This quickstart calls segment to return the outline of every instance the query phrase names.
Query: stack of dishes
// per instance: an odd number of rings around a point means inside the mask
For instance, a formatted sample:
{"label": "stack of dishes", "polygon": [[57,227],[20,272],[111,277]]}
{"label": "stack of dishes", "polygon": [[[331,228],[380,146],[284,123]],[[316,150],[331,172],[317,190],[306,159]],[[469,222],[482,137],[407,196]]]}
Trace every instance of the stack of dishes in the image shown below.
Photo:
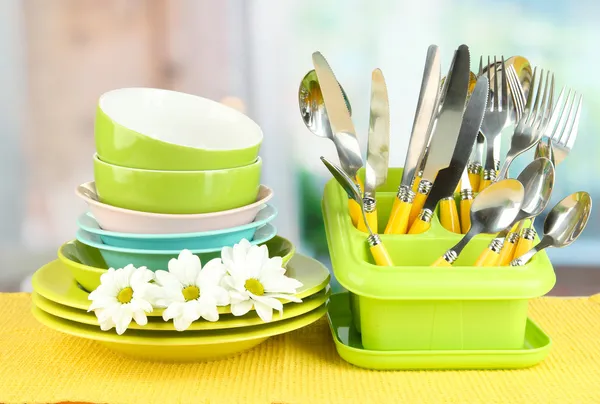
{"label": "stack of dishes", "polygon": [[[263,136],[259,126],[246,116],[224,105],[195,96],[171,91],[146,88],[127,88],[108,92],[100,97],[96,115],[95,134],[97,152],[93,158],[95,180],[78,186],[76,194],[87,203],[89,211],[78,217],[76,238],[60,247],[57,260],[41,268],[33,277],[34,315],[45,325],[63,332],[99,341],[115,351],[147,359],[164,360],[196,360],[211,359],[242,351],[258,344],[269,337],[308,325],[325,314],[328,295],[329,271],[320,264],[307,257],[296,255],[293,243],[279,235],[271,223],[277,214],[276,208],[268,203],[274,194],[270,188],[260,183],[262,161],[258,155]],[[199,257],[203,265],[243,239],[254,245],[267,245],[270,257],[281,257],[287,275],[303,283],[294,296],[303,301],[296,303],[281,299],[284,304],[283,316],[276,315],[266,324],[253,309],[245,315],[234,316],[229,306],[219,306],[220,319],[214,322],[198,319],[183,332],[176,331],[173,322],[162,321],[162,309],[154,309],[148,316],[148,324],[141,326],[133,321],[121,336],[113,330],[101,331],[96,314],[87,312],[90,306],[89,293],[98,288],[108,268],[145,267],[152,271],[167,270],[170,261],[186,250]]]}

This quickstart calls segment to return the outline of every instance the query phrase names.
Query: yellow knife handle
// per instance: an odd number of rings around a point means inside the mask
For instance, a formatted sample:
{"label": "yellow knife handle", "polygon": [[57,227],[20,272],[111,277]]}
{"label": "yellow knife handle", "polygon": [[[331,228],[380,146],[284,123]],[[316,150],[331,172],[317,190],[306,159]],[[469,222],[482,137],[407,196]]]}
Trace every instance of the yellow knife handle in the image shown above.
{"label": "yellow knife handle", "polygon": [[[348,206],[352,222],[355,227],[359,227],[359,222],[362,221],[362,214],[360,204],[350,197],[348,201]],[[354,177],[354,181],[359,187],[361,195],[362,195],[363,186],[362,182],[358,176]]]}
{"label": "yellow knife handle", "polygon": [[469,198],[468,199],[464,199],[460,201],[460,211],[461,229],[463,234],[467,233],[471,226],[470,217],[470,211],[473,199]]}
{"label": "yellow knife handle", "polygon": [[529,238],[529,237],[522,236],[518,241],[518,242],[514,251],[514,253],[512,259],[515,259],[520,257],[532,248],[534,242],[533,237]]}
{"label": "yellow knife handle", "polygon": [[435,267],[452,267],[452,265],[442,256],[441,256],[430,266]]}
{"label": "yellow knife handle", "polygon": [[[371,211],[365,212],[365,215],[367,219],[370,229],[375,233],[377,233],[378,226],[377,209],[375,208]],[[364,220],[361,216],[358,223],[358,228],[359,230],[364,232],[368,232],[368,228],[365,224]]]}
{"label": "yellow knife handle", "polygon": [[418,175],[417,175],[414,180],[412,188],[412,190],[415,194],[416,193],[418,192],[418,188],[421,181],[421,177]]}
{"label": "yellow knife handle", "polygon": [[454,192],[456,195],[456,193],[460,193],[460,192],[462,188],[462,178],[458,183],[456,188]]}
{"label": "yellow knife handle", "polygon": [[378,244],[370,246],[370,250],[375,262],[379,266],[394,266],[391,258],[387,250],[382,242],[378,243]]}
{"label": "yellow knife handle", "polygon": [[456,204],[454,198],[445,198],[440,201],[440,220],[443,227],[448,230],[457,234],[461,234],[461,230],[458,212]]}
{"label": "yellow knife handle", "polygon": [[384,232],[384,234],[406,234],[408,230],[408,225],[410,212],[413,203],[401,201],[397,196],[394,201],[394,205],[391,214]]}
{"label": "yellow knife handle", "polygon": [[482,179],[480,183],[479,192],[480,192],[487,188],[493,181],[488,179]]}
{"label": "yellow knife handle", "polygon": [[420,215],[419,214],[419,218],[413,222],[413,223],[410,227],[408,234],[421,234],[427,231],[431,227],[431,223],[422,219]]}
{"label": "yellow knife handle", "polygon": [[499,255],[499,259],[497,265],[501,266],[505,266],[509,265],[513,258],[516,247],[518,240],[510,240],[516,236],[509,234],[505,242],[504,243]]}
{"label": "yellow knife handle", "polygon": [[499,257],[499,253],[493,250],[488,246],[481,254],[475,262],[474,266],[481,267],[494,266],[497,264]]}
{"label": "yellow knife handle", "polygon": [[471,187],[474,192],[478,191],[480,189],[481,175],[480,173],[470,173],[469,171],[468,176],[470,181]]}
{"label": "yellow knife handle", "polygon": [[419,215],[424,205],[428,195],[418,192],[416,194],[412,205],[408,224],[409,228],[415,222]]}

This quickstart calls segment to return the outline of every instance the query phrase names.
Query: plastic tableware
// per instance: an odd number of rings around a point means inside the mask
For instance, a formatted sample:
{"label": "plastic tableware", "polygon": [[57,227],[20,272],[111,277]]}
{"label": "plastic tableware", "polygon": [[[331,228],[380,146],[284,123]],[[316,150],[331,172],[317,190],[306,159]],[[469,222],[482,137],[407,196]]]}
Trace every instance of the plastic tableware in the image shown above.
{"label": "plastic tableware", "polygon": [[[89,293],[81,288],[72,274],[61,261],[55,260],[41,267],[32,277],[32,286],[34,291],[48,300],[70,307],[81,310],[87,310],[91,302],[88,299]],[[295,297],[303,299],[316,293],[326,287],[330,278],[329,270],[319,262],[311,258],[297,254],[290,261],[286,267],[286,275],[299,281],[304,285],[297,290]],[[229,306],[218,307],[219,314],[231,313]],[[157,309],[150,313],[149,316],[162,316],[163,310]],[[285,304],[289,304],[287,300],[280,299]]]}
{"label": "plastic tableware", "polygon": [[503,350],[408,350],[386,351],[367,350],[363,347],[360,336],[352,324],[352,316],[349,305],[349,293],[333,294],[329,301],[328,314],[329,324],[337,351],[341,358],[354,365],[368,369],[385,370],[428,369],[513,369],[530,367],[544,360],[548,354],[551,346],[551,339],[532,321],[527,319],[524,341],[517,349]]}
{"label": "plastic tableware", "polygon": [[76,195],[85,201],[92,214],[104,230],[126,233],[143,234],[172,234],[202,232],[230,228],[247,224],[253,221],[258,213],[273,196],[273,191],[265,185],[261,185],[255,202],[239,208],[217,212],[201,214],[164,214],[144,212],[120,208],[100,202],[94,182],[88,182],[79,186],[76,191]]}
{"label": "plastic tableware", "polygon": [[235,330],[218,330],[179,332],[129,330],[123,335],[102,331],[97,327],[73,322],[53,316],[36,307],[32,309],[33,314],[37,320],[46,326],[57,331],[79,337],[96,341],[113,351],[126,356],[144,360],[178,362],[192,362],[207,361],[225,357],[245,351],[258,345],[272,336],[283,334],[310,325],[325,315],[327,311],[327,305],[325,304],[310,312],[287,320],[275,323],[243,328]]}
{"label": "plastic tableware", "polygon": [[[87,232],[79,228],[76,233],[76,239],[82,243],[97,248],[104,259],[108,267],[119,268],[132,264],[136,267],[144,266],[153,271],[160,269],[167,269],[169,260],[173,258],[177,258],[181,251],[180,249],[172,250],[133,249],[113,246],[103,244],[99,236]],[[266,224],[255,231],[254,238],[249,242],[253,245],[261,244],[273,238],[277,233],[276,228],[270,224]],[[222,247],[220,248],[194,249],[189,249],[193,254],[199,256],[202,262],[206,263],[213,258],[220,257]]]}
{"label": "plastic tableware", "polygon": [[147,88],[123,88],[104,93],[99,99],[95,122],[95,142],[97,151],[104,161],[117,165],[145,169],[170,170],[211,170],[243,166],[251,163],[256,160],[263,138],[261,128],[248,117],[234,109],[214,101],[193,95],[161,89]]}
{"label": "plastic tableware", "polygon": [[255,202],[259,191],[262,162],[260,157],[248,165],[233,168],[205,171],[174,171],[146,170],[113,165],[101,160],[96,153],[93,160],[95,183],[98,197],[101,202],[121,208],[154,213],[183,214],[211,213],[241,207]]}
{"label": "plastic tableware", "polygon": [[[222,314],[217,322],[213,322],[202,319],[193,322],[186,331],[203,330],[231,329],[258,325],[271,324],[276,322],[285,320],[305,314],[321,306],[328,300],[330,293],[329,286],[310,296],[302,301],[302,303],[295,303],[286,305],[281,316],[276,312],[273,313],[273,317],[271,323],[266,323],[253,311],[243,316],[234,316],[231,314]],[[78,323],[96,326],[100,326],[94,313],[90,313],[53,302],[34,292],[31,297],[34,305],[48,313],[60,318]],[[155,317],[150,317],[146,325],[142,326],[132,321],[128,327],[130,329],[152,331],[176,331],[172,321],[165,321],[161,318]]]}
{"label": "plastic tableware", "polygon": [[[458,242],[462,236],[448,231],[442,227],[437,216],[433,217],[431,229],[426,233],[414,235],[381,235],[396,266],[383,268],[375,265],[364,243],[364,233],[355,229],[348,216],[347,198],[336,182],[330,181],[325,188],[323,200],[323,213],[328,244],[334,274],[341,285],[352,293],[352,312],[365,349],[375,350],[520,349],[525,335],[529,299],[542,296],[553,288],[556,278],[548,256],[543,251],[522,267],[473,267],[473,262],[494,236],[490,235],[477,235],[464,250],[452,268],[428,267],[431,263],[447,249]],[[402,169],[391,169],[387,182],[378,194],[379,223],[386,223]]]}
{"label": "plastic tableware", "polygon": [[243,239],[252,240],[257,229],[273,220],[277,215],[277,211],[273,205],[266,205],[258,214],[254,221],[248,224],[232,228],[195,233],[171,234],[166,235],[160,234],[138,234],[114,232],[102,229],[94,217],[88,213],[82,214],[77,221],[78,227],[89,233],[98,235],[104,244],[117,247],[137,249],[156,250],[208,249],[220,248],[233,245]]}

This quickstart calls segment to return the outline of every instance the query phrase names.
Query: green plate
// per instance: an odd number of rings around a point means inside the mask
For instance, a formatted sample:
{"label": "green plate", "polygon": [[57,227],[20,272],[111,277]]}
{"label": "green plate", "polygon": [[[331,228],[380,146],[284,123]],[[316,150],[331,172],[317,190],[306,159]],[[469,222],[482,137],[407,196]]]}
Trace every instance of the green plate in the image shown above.
{"label": "green plate", "polygon": [[[65,265],[57,259],[39,269],[32,277],[33,290],[43,297],[56,303],[80,310],[87,310],[91,302],[88,299],[88,293],[80,288],[72,274]],[[286,267],[286,275],[296,279],[303,283],[303,287],[298,290],[297,297],[302,299],[317,293],[328,285],[330,277],[329,270],[319,262],[307,256],[296,254],[290,261]],[[220,314],[231,313],[229,305],[218,308]],[[158,309],[149,314],[149,316],[162,316],[163,309]],[[290,302],[281,300],[284,304]]]}
{"label": "green plate", "polygon": [[[280,316],[275,312],[271,323],[266,323],[253,311],[243,316],[236,317],[230,314],[225,314],[220,316],[219,321],[213,322],[203,320],[199,320],[191,324],[186,331],[228,329],[275,323],[302,315],[317,308],[326,302],[330,294],[329,286],[315,294],[305,299],[300,303],[286,305],[282,315]],[[97,326],[99,326],[96,316],[83,310],[76,309],[53,302],[45,298],[34,292],[32,298],[34,305],[48,313],[57,317],[79,323]],[[158,318],[154,317],[149,319],[148,324],[141,326],[132,321],[128,327],[130,329],[165,331],[176,331],[172,321],[166,322]]]}
{"label": "green plate", "polygon": [[523,349],[507,350],[423,350],[383,351],[367,350],[363,348],[360,335],[352,324],[352,315],[350,311],[350,295],[346,292],[332,295],[329,302],[328,318],[332,334],[338,354],[346,361],[357,366],[370,369],[385,370],[424,369],[503,369],[524,368],[532,366],[542,361],[548,355],[551,345],[551,340],[534,322],[528,319]]}
{"label": "green plate", "polygon": [[306,326],[320,319],[327,311],[327,303],[309,313],[290,319],[271,324],[243,328],[235,330],[220,330],[179,332],[127,330],[124,335],[117,335],[114,331],[110,332],[101,331],[95,326],[86,325],[62,319],[47,313],[34,305],[32,312],[35,318],[45,326],[60,332],[91,340],[97,341],[111,350],[121,354],[139,359],[157,361],[186,362],[193,362],[213,360],[225,357],[245,351],[258,345],[270,337],[286,333]]}

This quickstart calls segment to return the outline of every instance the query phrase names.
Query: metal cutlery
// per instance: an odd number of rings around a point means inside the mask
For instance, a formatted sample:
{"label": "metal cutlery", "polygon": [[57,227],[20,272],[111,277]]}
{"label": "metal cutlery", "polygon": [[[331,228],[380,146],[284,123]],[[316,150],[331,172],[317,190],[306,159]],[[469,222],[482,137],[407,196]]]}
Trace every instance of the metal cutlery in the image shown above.
{"label": "metal cutlery", "polygon": [[590,196],[587,192],[577,192],[568,196],[558,203],[549,213],[544,222],[544,236],[538,244],[522,255],[516,258],[511,262],[510,266],[521,266],[526,264],[537,253],[548,247],[559,248],[567,246],[577,239],[586,226],[592,209],[592,200]]}
{"label": "metal cutlery", "polygon": [[[368,224],[372,229],[378,230],[378,224],[376,202],[376,189],[385,183],[387,177],[389,162],[390,120],[389,102],[387,88],[384,77],[380,69],[375,69],[372,74],[370,112],[367,155],[365,175],[363,204]],[[367,222],[358,220],[358,229],[365,232],[367,231]]]}
{"label": "metal cutlery", "polygon": [[[537,69],[536,67],[531,83],[531,90],[529,93],[525,109],[521,118],[518,122],[511,140],[511,146],[497,178],[502,179],[507,176],[510,165],[516,157],[533,147],[541,138],[548,124],[552,109],[554,88],[554,75],[548,71],[544,82],[544,72],[542,68],[539,77],[539,83],[536,82],[537,76]],[[534,103],[533,89],[537,84],[537,90]]]}
{"label": "metal cutlery", "polygon": [[464,234],[469,230],[471,225],[470,218],[470,211],[474,196],[472,185],[469,176],[469,168],[467,167],[463,172],[461,179],[461,183],[460,200],[459,207],[460,223],[461,233]]}
{"label": "metal cutlery", "polygon": [[414,199],[409,218],[409,228],[420,213],[439,170],[448,166],[458,137],[468,91],[470,68],[470,59],[469,50],[466,45],[461,45],[455,53],[447,79],[444,84],[444,88],[440,97],[442,98],[440,111],[436,118],[433,131],[424,166],[422,178],[419,184],[418,190]]}
{"label": "metal cutlery", "polygon": [[412,188],[419,165],[420,158],[428,142],[435,111],[438,105],[441,74],[439,48],[435,45],[431,45],[428,49],[421,86],[410,139],[401,180],[384,233],[389,234],[405,234],[408,229],[409,216],[415,193]]}
{"label": "metal cutlery", "polygon": [[391,258],[389,255],[378,234],[374,233],[372,229],[369,225],[366,215],[362,196],[358,187],[340,168],[328,161],[325,157],[321,156],[321,160],[330,172],[345,191],[349,198],[353,198],[361,208],[362,215],[368,231],[369,235],[367,238],[370,250],[376,264],[382,266],[393,266]]}
{"label": "metal cutlery", "polygon": [[[333,136],[333,140],[337,150],[341,166],[345,173],[356,183],[360,185],[357,176],[358,170],[363,166],[363,162],[355,129],[342,91],[334,74],[326,60],[320,52],[314,52],[312,56],[313,63],[322,94]],[[352,199],[349,203],[350,214],[357,225],[360,216],[359,207]]]}
{"label": "metal cutlery", "polygon": [[462,175],[465,170],[470,153],[474,143],[486,109],[486,102],[488,94],[488,78],[481,76],[478,81],[466,107],[450,161],[446,166],[440,169],[417,220],[410,227],[409,234],[417,234],[422,233],[429,229],[434,210],[440,201],[440,219],[443,226],[447,229],[456,233],[460,233],[460,222],[453,194]]}
{"label": "metal cutlery", "polygon": [[542,213],[549,201],[554,184],[555,174],[553,164],[546,158],[540,157],[529,164],[519,175],[516,179],[524,186],[524,198],[520,210],[512,223],[511,223],[502,231],[495,238],[475,262],[475,266],[484,266],[507,265],[512,259],[518,239],[514,236],[519,234],[519,230],[511,233],[511,229],[518,223],[536,216]]}
{"label": "metal cutlery", "polygon": [[437,260],[431,265],[449,267],[454,263],[464,248],[473,237],[481,233],[496,233],[510,225],[520,210],[524,195],[524,189],[522,184],[518,180],[512,179],[506,179],[492,184],[477,195],[472,204],[470,213],[471,219],[471,228],[455,246],[448,250]]}

